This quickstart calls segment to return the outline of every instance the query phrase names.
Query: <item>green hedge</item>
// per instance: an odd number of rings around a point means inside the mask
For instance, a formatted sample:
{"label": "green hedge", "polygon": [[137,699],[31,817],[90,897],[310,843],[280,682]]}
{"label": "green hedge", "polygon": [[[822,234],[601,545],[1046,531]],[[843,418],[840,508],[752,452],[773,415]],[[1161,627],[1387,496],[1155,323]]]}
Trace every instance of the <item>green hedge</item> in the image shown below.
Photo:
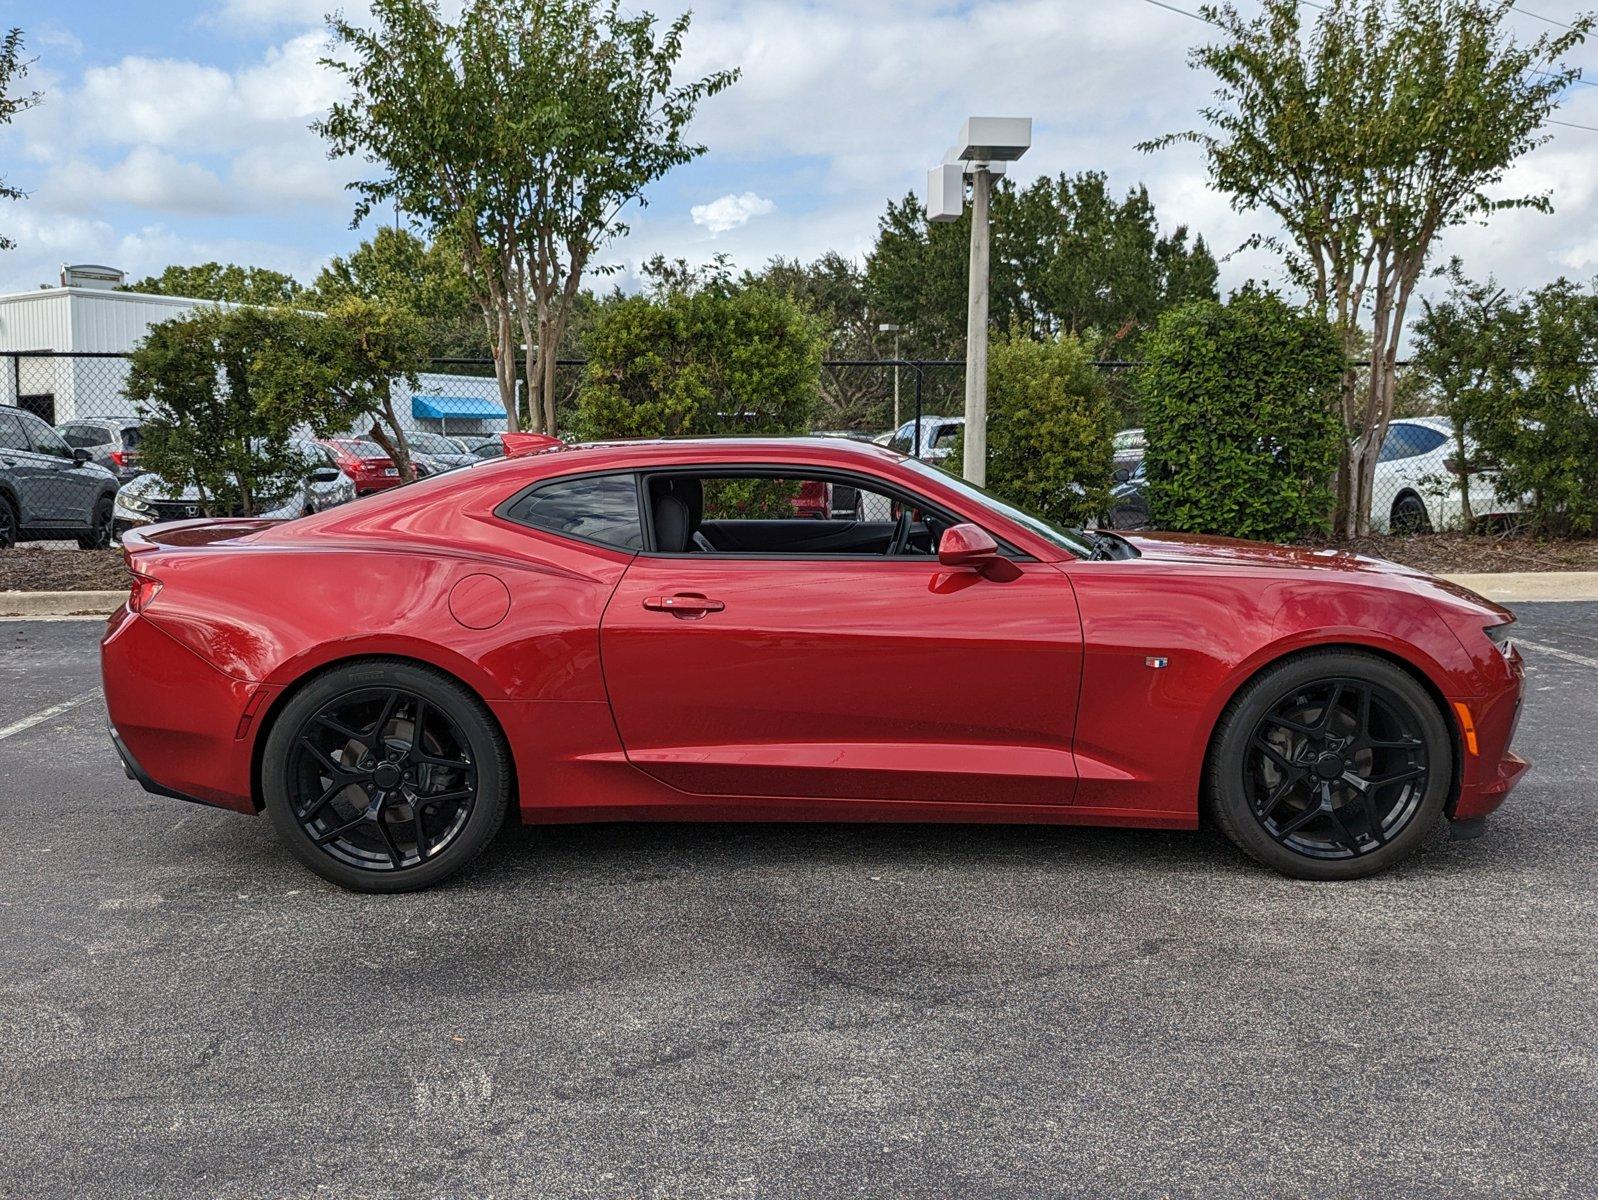
{"label": "green hedge", "polygon": [[1338,339],[1330,324],[1268,293],[1248,289],[1225,304],[1201,300],[1164,313],[1145,349],[1147,364],[1138,379],[1147,444],[1146,473],[1151,522],[1156,528],[1279,541],[1329,534],[1334,503],[1333,478],[1343,432],[1335,409],[1344,362]]}

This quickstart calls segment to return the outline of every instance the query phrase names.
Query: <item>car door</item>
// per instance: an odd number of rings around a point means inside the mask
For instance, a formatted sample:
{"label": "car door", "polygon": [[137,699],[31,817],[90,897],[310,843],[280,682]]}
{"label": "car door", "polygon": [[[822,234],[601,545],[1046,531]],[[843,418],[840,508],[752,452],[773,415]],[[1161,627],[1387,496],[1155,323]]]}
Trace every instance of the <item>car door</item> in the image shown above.
{"label": "car door", "polygon": [[98,472],[82,470],[74,457],[73,450],[49,424],[27,412],[18,412],[18,417],[26,433],[40,473],[41,506],[45,514],[42,520],[52,524],[66,526],[88,526],[92,521],[94,504],[99,494],[103,477]]}
{"label": "car door", "polygon": [[[1003,582],[940,566],[936,558],[824,553],[785,555],[645,550],[629,566],[605,610],[601,628],[601,659],[616,721],[629,761],[672,787],[700,795],[1043,805],[1067,805],[1074,797],[1076,774],[1071,748],[1082,662],[1080,623],[1069,578],[1045,563],[1018,560],[1016,578]],[[862,478],[834,481],[871,493],[874,481]]]}
{"label": "car door", "polygon": [[0,469],[13,480],[20,507],[20,521],[23,526],[48,526],[61,523],[70,498],[70,490],[60,486],[58,478],[58,460],[36,450],[29,432],[29,422],[43,424],[29,414],[15,409],[0,410]]}

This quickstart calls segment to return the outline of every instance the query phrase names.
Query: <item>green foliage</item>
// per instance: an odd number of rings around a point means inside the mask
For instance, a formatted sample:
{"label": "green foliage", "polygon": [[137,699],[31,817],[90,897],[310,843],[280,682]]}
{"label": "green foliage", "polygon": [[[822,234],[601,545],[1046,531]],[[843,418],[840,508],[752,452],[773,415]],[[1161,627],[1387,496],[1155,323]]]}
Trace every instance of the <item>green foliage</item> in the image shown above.
{"label": "green foliage", "polygon": [[[9,125],[15,116],[36,106],[42,99],[42,93],[37,90],[13,95],[11,86],[27,76],[31,61],[22,57],[24,42],[22,30],[12,27],[0,41],[0,126]],[[24,191],[0,179],[0,199],[17,200],[27,196]],[[0,250],[11,249],[15,244],[13,240],[0,235]]]}
{"label": "green foliage", "polygon": [[293,303],[300,299],[303,289],[291,276],[268,268],[243,266],[212,261],[196,265],[169,265],[159,275],[146,277],[126,287],[130,291],[228,303],[266,306]]}
{"label": "green foliage", "polygon": [[432,238],[453,238],[487,321],[506,408],[514,408],[512,364],[518,340],[525,346],[525,370],[540,397],[535,419],[547,429],[554,425],[553,372],[566,321],[596,249],[627,229],[619,214],[658,178],[704,151],[684,136],[700,102],[732,84],[737,72],[723,71],[680,82],[674,78],[690,19],[684,14],[659,30],[653,15],[623,12],[618,0],[469,0],[458,20],[446,19],[437,0],[372,0],[369,30],[336,15],[329,19],[336,55],[327,61],[349,90],[317,126],[336,156],[358,156],[379,169],[357,185],[356,221],[394,202]]}
{"label": "green foliage", "polygon": [[1342,390],[1341,413],[1347,434],[1339,470],[1338,531],[1351,537],[1367,531],[1374,468],[1394,405],[1396,358],[1409,302],[1438,233],[1505,208],[1550,209],[1548,196],[1500,190],[1512,164],[1549,136],[1545,123],[1579,72],[1558,62],[1592,30],[1592,15],[1574,16],[1568,26],[1522,44],[1508,25],[1513,6],[1505,0],[1333,0],[1315,5],[1314,28],[1306,32],[1299,0],[1265,0],[1261,13],[1245,17],[1230,4],[1203,7],[1204,17],[1221,30],[1221,41],[1194,49],[1191,61],[1216,77],[1215,102],[1201,110],[1207,128],[1154,140],[1146,150],[1188,140],[1205,151],[1211,180],[1241,211],[1268,210],[1283,224],[1286,241],[1255,234],[1250,243],[1278,248],[1291,275],[1344,337],[1345,358],[1354,360],[1362,340],[1371,365],[1362,378],[1349,367]]}
{"label": "green foliage", "polygon": [[659,294],[616,299],[601,309],[587,338],[588,361],[578,398],[575,429],[583,439],[729,434],[790,434],[804,431],[814,401],[825,340],[814,320],[792,301],[765,288],[735,288],[719,283],[696,290],[675,289]]}
{"label": "green foliage", "polygon": [[404,481],[414,478],[407,440],[393,403],[392,386],[400,378],[414,387],[427,359],[426,325],[408,309],[352,295],[333,303],[324,316],[292,309],[274,312],[274,336],[261,346],[253,364],[257,391],[265,407],[281,420],[307,423],[319,437],[340,433],[370,422],[370,435],[394,460]]}
{"label": "green foliage", "polygon": [[461,264],[459,249],[444,242],[427,243],[408,230],[382,226],[349,255],[334,257],[320,272],[304,302],[307,306],[327,309],[344,299],[362,298],[412,313],[424,323],[428,357],[475,357],[485,355],[489,349],[482,315]]}
{"label": "green foliage", "polygon": [[[1139,185],[1117,201],[1101,172],[1040,178],[1021,190],[1004,178],[996,182],[992,195],[991,317],[994,327],[1044,339],[1065,333],[1090,341],[1101,357],[1125,353],[1163,309],[1190,299],[1215,298],[1217,265],[1201,237],[1191,242],[1184,226],[1162,237],[1148,191]],[[878,239],[867,263],[868,289],[873,306],[884,319],[907,325],[916,349],[927,357],[960,355],[965,333],[970,216],[945,224],[928,224],[914,195],[890,206],[879,225]]]}
{"label": "green foliage", "polygon": [[[1012,336],[991,344],[989,366],[987,486],[995,495],[1067,526],[1081,526],[1108,508],[1115,424],[1109,393],[1091,355],[1077,338],[1066,336],[1043,342]],[[942,462],[945,469],[957,470],[964,459],[963,437]]]}
{"label": "green foliage", "polygon": [[1525,522],[1536,532],[1553,535],[1598,534],[1598,291],[1581,289],[1564,278],[1524,296],[1509,296],[1490,281],[1480,285],[1466,281],[1456,270],[1449,297],[1429,307],[1417,328],[1416,365],[1458,428],[1476,444],[1475,469],[1493,469],[1499,498],[1513,502],[1526,498]]}
{"label": "green foliage", "polygon": [[154,326],[131,356],[127,389],[144,421],[140,446],[142,465],[178,487],[196,486],[206,516],[253,515],[279,506],[297,484],[304,461],[290,440],[298,415],[266,402],[257,386],[257,360],[265,347],[284,336],[284,314],[256,308],[228,310],[209,308]]}
{"label": "green foliage", "polygon": [[1337,333],[1324,319],[1292,308],[1273,294],[1247,291],[1225,304],[1201,300],[1165,313],[1145,348],[1146,366],[1139,374],[1147,447],[1145,465],[1151,518],[1156,528],[1279,541],[1326,533],[1330,529],[1333,499],[1330,483],[1342,442],[1341,426],[1334,409],[1344,362]]}

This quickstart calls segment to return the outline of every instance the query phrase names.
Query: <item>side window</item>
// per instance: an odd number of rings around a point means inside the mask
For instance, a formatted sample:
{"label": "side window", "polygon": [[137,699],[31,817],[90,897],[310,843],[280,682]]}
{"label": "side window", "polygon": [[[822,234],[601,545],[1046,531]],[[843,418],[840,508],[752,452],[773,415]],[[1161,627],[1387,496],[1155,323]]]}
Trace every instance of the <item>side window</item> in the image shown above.
{"label": "side window", "polygon": [[33,450],[39,453],[64,458],[72,458],[72,450],[62,438],[47,424],[30,414],[19,414],[29,438]]}
{"label": "side window", "polygon": [[28,439],[16,414],[10,411],[0,410],[0,449],[25,450],[30,449]]}
{"label": "side window", "polygon": [[1425,426],[1411,426],[1414,433],[1415,454],[1425,454],[1434,451],[1447,440],[1447,435],[1441,431]]}
{"label": "side window", "polygon": [[1395,423],[1389,426],[1388,433],[1378,457],[1379,462],[1395,461],[1428,453],[1436,449],[1447,440],[1447,434],[1429,427],[1407,423]]}
{"label": "side window", "polygon": [[630,474],[553,480],[537,487],[517,500],[502,513],[506,519],[538,529],[562,535],[583,538],[626,550],[637,550],[643,547],[636,478]]}
{"label": "side window", "polygon": [[110,440],[110,433],[103,429],[87,425],[64,425],[57,431],[70,447],[90,449],[109,444]]}

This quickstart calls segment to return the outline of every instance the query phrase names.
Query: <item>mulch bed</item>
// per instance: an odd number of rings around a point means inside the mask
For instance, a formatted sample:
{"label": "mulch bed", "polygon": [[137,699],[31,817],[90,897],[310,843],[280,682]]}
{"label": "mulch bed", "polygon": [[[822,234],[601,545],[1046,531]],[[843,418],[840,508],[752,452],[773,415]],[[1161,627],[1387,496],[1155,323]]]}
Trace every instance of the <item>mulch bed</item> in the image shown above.
{"label": "mulch bed", "polygon": [[131,585],[120,549],[87,551],[24,546],[0,551],[0,591],[124,591]]}
{"label": "mulch bed", "polygon": [[1523,536],[1499,535],[1424,534],[1411,536],[1373,536],[1357,541],[1352,548],[1362,554],[1382,558],[1436,574],[1598,570],[1598,539],[1539,540]]}
{"label": "mulch bed", "polygon": [[[1427,534],[1407,537],[1373,536],[1356,542],[1353,547],[1360,553],[1390,560],[1436,574],[1530,571],[1567,571],[1598,570],[1598,539],[1543,541],[1514,536]],[[120,550],[87,551],[24,546],[0,552],[0,591],[122,591],[130,582]]]}

